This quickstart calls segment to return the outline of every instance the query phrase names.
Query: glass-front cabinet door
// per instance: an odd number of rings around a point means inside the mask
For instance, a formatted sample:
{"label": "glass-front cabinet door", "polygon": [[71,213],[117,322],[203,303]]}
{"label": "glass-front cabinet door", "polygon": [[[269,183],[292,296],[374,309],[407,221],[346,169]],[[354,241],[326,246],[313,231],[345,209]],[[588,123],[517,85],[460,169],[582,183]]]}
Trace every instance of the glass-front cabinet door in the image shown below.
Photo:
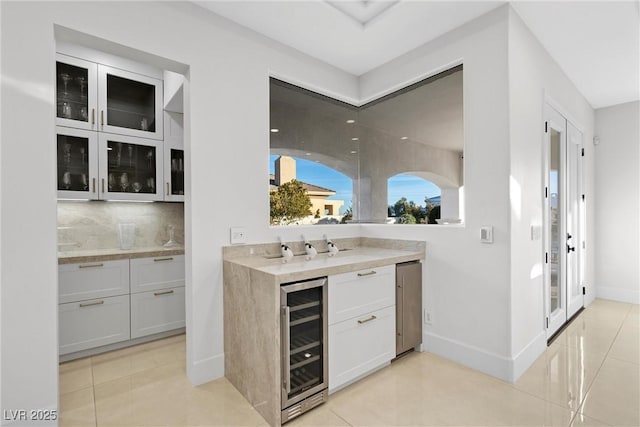
{"label": "glass-front cabinet door", "polygon": [[102,199],[123,200],[163,200],[162,185],[163,172],[162,155],[162,142],[147,139],[101,133],[99,137],[100,161],[100,190]]}
{"label": "glass-front cabinet door", "polygon": [[99,131],[163,140],[162,109],[162,81],[157,79],[107,66],[98,65],[99,117]]}
{"label": "glass-front cabinet door", "polygon": [[98,140],[95,132],[58,126],[56,130],[57,136],[57,182],[58,198],[73,199],[98,199]]}
{"label": "glass-front cabinet door", "polygon": [[97,64],[57,53],[56,70],[56,124],[60,126],[67,126],[90,130],[97,130],[96,114],[97,96]]}
{"label": "glass-front cabinet door", "polygon": [[164,201],[173,201],[184,202],[185,182],[184,178],[185,174],[184,151],[182,144],[176,142],[164,141],[164,168],[165,188]]}

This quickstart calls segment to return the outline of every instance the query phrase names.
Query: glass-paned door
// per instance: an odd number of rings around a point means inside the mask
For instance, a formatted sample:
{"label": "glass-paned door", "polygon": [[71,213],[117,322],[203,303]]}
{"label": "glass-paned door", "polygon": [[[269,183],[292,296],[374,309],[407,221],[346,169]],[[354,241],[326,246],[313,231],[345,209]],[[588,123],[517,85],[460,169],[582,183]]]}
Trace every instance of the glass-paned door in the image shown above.
{"label": "glass-paned door", "polygon": [[162,200],[161,186],[162,168],[162,152],[161,143],[147,139],[105,134],[100,134],[100,161],[101,191],[103,199],[130,200]]}
{"label": "glass-paned door", "polygon": [[96,130],[97,64],[64,55],[58,53],[56,65],[56,121],[58,125],[91,130]]}
{"label": "glass-paned door", "polygon": [[583,304],[582,289],[579,261],[582,252],[579,246],[580,238],[581,196],[581,176],[580,163],[582,143],[582,135],[556,110],[547,105],[546,110],[545,155],[545,209],[544,213],[545,231],[545,307],[547,338],[552,337]]}
{"label": "glass-paned door", "polygon": [[182,144],[169,141],[165,141],[164,144],[165,149],[164,156],[165,193],[164,196],[165,201],[184,201],[185,187],[185,173],[184,150]]}
{"label": "glass-paned door", "polygon": [[99,81],[100,131],[157,139],[162,139],[163,135],[162,114],[162,81],[157,79],[110,67],[100,65],[98,69]]}
{"label": "glass-paned door", "polygon": [[282,352],[283,361],[282,380],[282,407],[284,408],[301,400],[327,387],[326,383],[327,365],[326,355],[327,335],[327,317],[326,302],[327,282],[324,278],[311,281],[282,286],[281,291],[282,315],[281,329],[283,333]]}
{"label": "glass-paned door", "polygon": [[57,127],[57,182],[58,198],[75,199],[98,199],[99,195],[97,186],[98,174],[98,149],[97,136],[95,132],[62,127]]}

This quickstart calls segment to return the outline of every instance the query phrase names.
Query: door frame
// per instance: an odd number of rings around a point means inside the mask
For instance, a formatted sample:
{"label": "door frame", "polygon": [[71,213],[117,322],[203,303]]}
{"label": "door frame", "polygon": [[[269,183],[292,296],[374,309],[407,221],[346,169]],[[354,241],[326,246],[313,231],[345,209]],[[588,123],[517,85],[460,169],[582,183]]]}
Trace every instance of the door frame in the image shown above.
{"label": "door frame", "polygon": [[[544,311],[543,315],[545,331],[549,340],[584,304],[584,257],[585,239],[584,232],[585,216],[583,186],[583,161],[584,151],[583,132],[553,100],[545,96],[544,106],[543,160],[542,198],[543,212],[543,252],[542,257],[544,269],[543,284]],[[561,214],[559,236],[568,236],[566,228],[572,228],[572,238],[566,241],[560,237],[559,243],[562,248],[557,251],[561,255],[558,261],[560,271],[558,296],[560,297],[560,311],[552,316],[550,295],[551,277],[551,227],[549,215],[550,191],[550,147],[551,127],[561,131],[558,185],[560,194],[559,206]],[[571,299],[571,290],[568,278],[568,243],[574,245],[576,251],[572,254],[576,265],[574,273],[578,288],[583,290],[577,298]],[[569,167],[570,137],[579,139],[577,150],[577,159],[574,165],[575,170]],[[573,227],[569,227],[568,208],[570,202],[575,202],[575,207]],[[570,200],[569,183],[572,176],[575,181],[575,200]]]}

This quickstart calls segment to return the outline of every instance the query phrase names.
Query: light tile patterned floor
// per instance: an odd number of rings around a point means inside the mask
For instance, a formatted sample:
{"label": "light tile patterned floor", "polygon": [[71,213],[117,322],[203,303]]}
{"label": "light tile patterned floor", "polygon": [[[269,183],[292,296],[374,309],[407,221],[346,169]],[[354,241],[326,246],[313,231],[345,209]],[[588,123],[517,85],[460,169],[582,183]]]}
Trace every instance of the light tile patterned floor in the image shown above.
{"label": "light tile patterned floor", "polygon": [[[291,427],[308,426],[617,426],[640,426],[640,322],[638,306],[596,299],[561,335],[515,384],[509,384],[428,353],[415,353],[331,396],[327,403],[287,424]],[[185,339],[183,335],[60,365],[60,382],[61,426],[267,426],[264,421],[225,378],[194,388],[185,377]]]}

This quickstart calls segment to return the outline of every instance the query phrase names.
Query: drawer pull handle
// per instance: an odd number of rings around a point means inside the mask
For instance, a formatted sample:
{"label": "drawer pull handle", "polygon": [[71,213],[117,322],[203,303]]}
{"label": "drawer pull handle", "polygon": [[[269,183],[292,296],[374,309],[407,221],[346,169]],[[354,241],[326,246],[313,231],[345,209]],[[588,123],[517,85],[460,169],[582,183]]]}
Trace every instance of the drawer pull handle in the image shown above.
{"label": "drawer pull handle", "polygon": [[80,303],[79,306],[82,307],[87,307],[91,306],[100,305],[104,304],[104,300],[98,300],[100,301],[96,301],[87,303]]}
{"label": "drawer pull handle", "polygon": [[156,258],[155,257],[154,262],[169,261],[174,260],[174,258],[172,257],[168,257],[164,258]]}
{"label": "drawer pull handle", "polygon": [[163,295],[172,294],[174,293],[174,290],[167,290],[169,291],[156,292],[155,291],[154,296],[159,296]]}
{"label": "drawer pull handle", "polygon": [[79,265],[79,268],[91,268],[102,267],[105,265],[102,263],[98,263],[100,264],[91,264]]}
{"label": "drawer pull handle", "polygon": [[359,325],[360,324],[363,324],[376,319],[377,317],[375,315],[371,315],[369,318],[362,320],[358,320]]}
{"label": "drawer pull handle", "polygon": [[368,276],[372,275],[377,274],[377,272],[373,270],[372,271],[365,273],[358,273],[357,275],[360,277]]}

